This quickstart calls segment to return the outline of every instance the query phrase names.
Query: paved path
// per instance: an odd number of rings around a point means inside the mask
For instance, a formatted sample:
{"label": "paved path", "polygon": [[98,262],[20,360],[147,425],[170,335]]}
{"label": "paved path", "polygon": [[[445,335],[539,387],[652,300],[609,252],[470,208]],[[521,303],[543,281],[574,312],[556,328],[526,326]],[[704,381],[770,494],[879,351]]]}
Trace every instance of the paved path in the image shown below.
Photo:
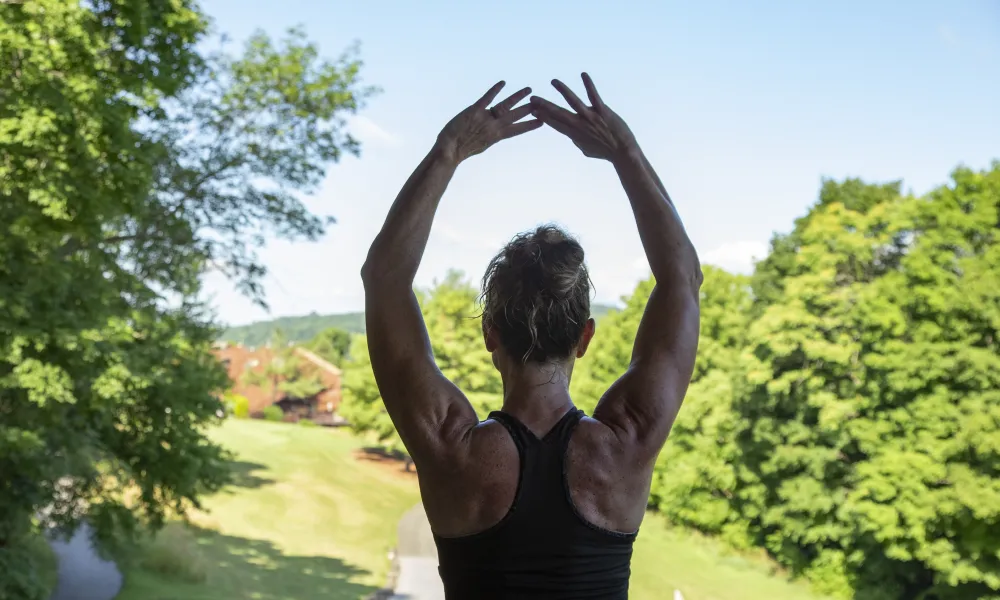
{"label": "paved path", "polygon": [[98,557],[91,544],[89,526],[83,525],[69,541],[51,540],[50,544],[58,559],[58,582],[50,600],[111,600],[118,594],[122,585],[122,577],[115,564]]}
{"label": "paved path", "polygon": [[395,600],[444,600],[444,590],[437,570],[438,562],[433,536],[422,505],[418,504],[407,512],[402,518],[398,526],[397,561],[399,569],[395,585]]}
{"label": "paved path", "polygon": [[399,561],[399,572],[395,590],[395,599],[400,600],[445,600],[444,590],[437,570],[438,562],[436,557],[414,557],[400,556]]}

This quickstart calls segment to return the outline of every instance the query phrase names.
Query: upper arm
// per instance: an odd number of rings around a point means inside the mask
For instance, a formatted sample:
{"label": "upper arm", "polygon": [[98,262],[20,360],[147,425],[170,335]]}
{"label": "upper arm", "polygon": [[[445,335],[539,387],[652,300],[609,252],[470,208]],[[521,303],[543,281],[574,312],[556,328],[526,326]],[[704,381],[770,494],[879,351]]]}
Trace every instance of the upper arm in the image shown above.
{"label": "upper arm", "polygon": [[461,391],[441,373],[435,362],[419,305],[410,286],[370,284],[366,283],[366,325],[369,353],[377,385],[388,413],[407,449],[419,468],[422,459],[437,456],[479,422],[474,409]]}
{"label": "upper arm", "polygon": [[670,281],[657,282],[648,301],[638,329],[628,370],[604,395],[595,410],[594,417],[614,430],[620,439],[652,457],[660,450],[679,411],[690,381],[697,351],[699,332],[699,278],[679,276]]}

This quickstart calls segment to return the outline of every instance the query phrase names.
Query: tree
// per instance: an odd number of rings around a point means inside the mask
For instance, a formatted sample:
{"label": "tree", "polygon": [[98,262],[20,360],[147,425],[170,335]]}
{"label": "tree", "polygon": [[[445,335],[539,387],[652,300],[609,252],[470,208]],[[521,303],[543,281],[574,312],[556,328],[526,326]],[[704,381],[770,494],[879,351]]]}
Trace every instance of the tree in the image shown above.
{"label": "tree", "polygon": [[321,331],[306,344],[307,347],[325,360],[335,365],[342,365],[343,361],[348,357],[352,341],[352,337],[350,333],[336,327],[330,327]]}
{"label": "tree", "polygon": [[177,265],[209,266],[230,276],[239,288],[265,306],[260,280],[267,272],[255,254],[269,232],[291,240],[315,240],[324,233],[324,225],[334,220],[311,215],[298,196],[315,191],[324,177],[326,165],[361,149],[358,142],[346,129],[345,116],[356,112],[377,89],[361,85],[357,47],[352,47],[335,62],[323,61],[302,30],[294,27],[277,46],[263,32],[252,35],[239,58],[220,51],[210,54],[182,95],[162,106],[144,129],[158,150],[151,197],[144,198],[142,212],[121,220],[118,233],[105,239],[119,251],[120,263],[142,265],[142,276],[168,288],[179,276]]}
{"label": "tree", "polygon": [[[343,127],[343,116],[355,111],[372,90],[359,85],[359,63],[352,53],[334,64],[319,60],[314,46],[296,32],[278,47],[261,34],[252,38],[243,56],[201,55],[197,49],[208,24],[191,1],[166,2],[37,0],[0,4],[0,286],[0,545],[0,561],[11,560],[40,510],[67,532],[87,518],[104,546],[143,525],[159,526],[168,512],[182,512],[225,481],[225,453],[207,440],[205,428],[215,423],[227,377],[209,347],[218,334],[209,311],[198,301],[200,276],[211,266],[231,275],[241,289],[263,302],[259,282],[263,269],[253,252],[265,230],[287,238],[314,238],[323,231],[323,221],[308,212],[294,194],[314,190],[326,165],[358,147]],[[14,587],[6,565],[0,565],[0,594],[31,598],[38,590]]]}
{"label": "tree", "polygon": [[[490,407],[498,409],[503,389],[499,373],[494,366],[490,354],[486,351],[482,328],[481,311],[477,300],[478,292],[472,283],[467,280],[461,272],[452,270],[447,273],[444,279],[435,283],[421,298],[421,310],[424,317],[436,362],[444,375],[467,394],[471,393],[492,395],[498,402]],[[479,402],[481,410],[487,407],[483,402]],[[481,400],[490,396],[476,396]]]}
{"label": "tree", "polygon": [[996,234],[1000,217],[1000,167],[987,173],[956,170],[952,184],[919,199],[900,195],[897,186],[869,186],[856,181],[824,184],[820,201],[787,239],[789,255],[764,262],[755,283],[764,282],[758,319],[750,329],[748,389],[733,402],[740,418],[741,480],[734,501],[756,540],[786,565],[809,576],[825,590],[867,598],[985,598],[1000,593],[1000,531],[997,527],[1000,505],[1000,461],[995,440],[1000,439],[1000,359],[997,348],[1000,265]]}

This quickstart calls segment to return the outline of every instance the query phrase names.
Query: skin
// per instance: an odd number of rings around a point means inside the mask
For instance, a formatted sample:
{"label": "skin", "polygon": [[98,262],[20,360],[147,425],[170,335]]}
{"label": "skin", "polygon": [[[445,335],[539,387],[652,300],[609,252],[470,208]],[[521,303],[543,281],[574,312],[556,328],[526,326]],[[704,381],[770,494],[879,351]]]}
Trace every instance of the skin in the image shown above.
{"label": "skin", "polygon": [[[500,521],[511,507],[518,483],[519,457],[508,432],[499,424],[490,420],[480,423],[467,398],[438,370],[412,286],[439,201],[459,164],[500,141],[535,130],[544,124],[567,136],[586,156],[610,162],[619,176],[634,213],[640,237],[656,283],[639,326],[629,368],[602,397],[592,416],[583,419],[571,438],[566,459],[570,496],[580,515],[594,525],[614,531],[633,532],[639,528],[647,504],[653,467],[682,403],[692,373],[698,341],[700,264],[671,200],[623,119],[604,104],[589,76],[583,75],[589,106],[558,79],[552,82],[571,110],[536,96],[518,106],[532,92],[527,87],[489,109],[503,86],[502,81],[450,121],[398,195],[361,271],[366,291],[367,334],[373,369],[385,406],[418,470],[422,498],[433,531],[447,537],[475,534]],[[504,411],[516,417],[541,438],[573,405],[568,389],[575,359],[584,356],[595,330],[592,318],[570,358],[556,362],[523,364],[506,353],[493,331],[484,331],[484,341],[504,382]]]}

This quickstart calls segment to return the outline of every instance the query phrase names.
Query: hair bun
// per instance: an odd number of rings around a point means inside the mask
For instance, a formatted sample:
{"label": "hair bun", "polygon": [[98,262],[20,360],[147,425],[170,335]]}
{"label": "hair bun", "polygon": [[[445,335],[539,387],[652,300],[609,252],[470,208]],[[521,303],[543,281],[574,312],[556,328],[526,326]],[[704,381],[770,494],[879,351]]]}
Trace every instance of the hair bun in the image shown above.
{"label": "hair bun", "polygon": [[581,270],[584,260],[584,252],[580,244],[564,239],[552,242],[544,242],[540,245],[541,253],[539,263],[544,281],[544,288],[548,289],[555,298],[562,298],[571,294],[578,284],[581,277],[585,276],[585,272]]}
{"label": "hair bun", "polygon": [[580,244],[557,227],[548,225],[515,237],[492,260],[483,281],[484,325],[498,328],[508,350],[515,356],[523,355],[525,361],[568,356],[582,334],[582,328],[589,316],[590,281],[584,262],[584,252]]}

